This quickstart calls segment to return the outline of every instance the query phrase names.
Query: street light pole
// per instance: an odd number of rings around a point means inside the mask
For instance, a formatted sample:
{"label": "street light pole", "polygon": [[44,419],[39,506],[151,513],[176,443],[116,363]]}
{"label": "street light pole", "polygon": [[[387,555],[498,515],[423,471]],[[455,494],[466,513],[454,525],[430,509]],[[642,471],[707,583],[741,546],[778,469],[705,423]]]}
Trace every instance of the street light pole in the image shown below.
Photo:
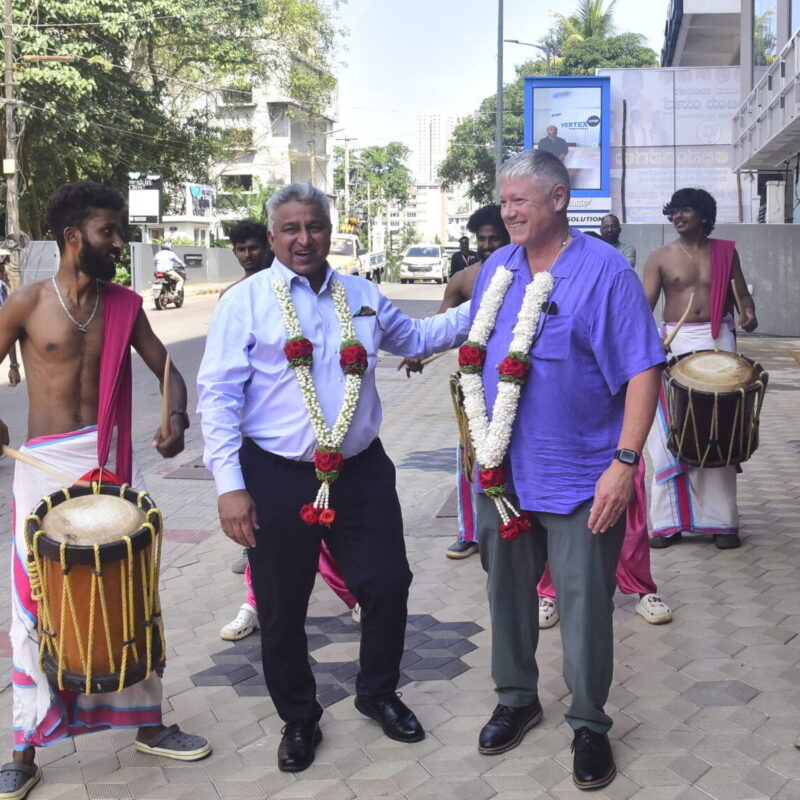
{"label": "street light pole", "polygon": [[16,141],[13,70],[14,60],[14,45],[12,21],[12,0],[4,0],[3,40],[4,44],[5,153],[3,171],[6,176],[6,202],[5,235],[8,248],[11,252],[8,265],[8,273],[11,291],[15,291],[19,286],[20,282],[19,255],[19,219],[16,150]]}
{"label": "street light pole", "polygon": [[529,46],[537,49],[543,52],[546,58],[547,70],[547,74],[550,75],[551,59],[551,51],[549,46],[526,42],[521,41],[517,39],[505,39],[504,41],[508,43],[513,43],[524,46]]}
{"label": "street light pole", "polygon": [[[503,162],[503,38],[503,0],[498,0],[498,25],[497,48],[497,80],[496,103],[496,131],[495,142],[496,154],[495,165],[497,174]],[[496,199],[499,203],[499,183],[496,183]]]}

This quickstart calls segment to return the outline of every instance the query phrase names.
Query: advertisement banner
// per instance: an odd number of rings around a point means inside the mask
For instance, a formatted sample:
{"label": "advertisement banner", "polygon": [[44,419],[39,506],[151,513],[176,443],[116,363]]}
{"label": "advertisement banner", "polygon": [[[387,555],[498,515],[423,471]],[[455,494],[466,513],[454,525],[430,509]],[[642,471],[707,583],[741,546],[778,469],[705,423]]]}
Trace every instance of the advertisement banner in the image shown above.
{"label": "advertisement banner", "polygon": [[526,149],[537,149],[549,152],[561,159],[569,173],[573,197],[609,197],[610,140],[609,135],[610,113],[610,83],[607,77],[561,77],[557,78],[525,77],[524,145]]}
{"label": "advertisement banner", "polygon": [[132,224],[161,224],[161,196],[162,184],[161,175],[131,172],[128,173],[129,179],[128,208],[128,221]]}
{"label": "advertisement banner", "polygon": [[207,217],[209,218],[214,216],[213,200],[213,187],[205,185],[186,183],[186,211],[187,215],[195,217]]}

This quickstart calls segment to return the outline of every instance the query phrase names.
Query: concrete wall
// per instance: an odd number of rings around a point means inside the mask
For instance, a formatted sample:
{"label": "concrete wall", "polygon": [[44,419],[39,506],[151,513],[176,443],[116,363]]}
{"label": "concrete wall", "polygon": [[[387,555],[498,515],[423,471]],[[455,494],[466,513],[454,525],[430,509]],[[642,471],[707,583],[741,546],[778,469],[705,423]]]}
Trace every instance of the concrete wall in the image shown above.
{"label": "concrete wall", "polygon": [[[174,245],[172,249],[187,265],[187,279],[193,283],[232,283],[243,276],[243,271],[230,248],[211,248]],[[131,242],[132,286],[136,291],[143,291],[147,289],[153,276],[153,258],[160,245],[143,244]]]}
{"label": "concrete wall", "polygon": [[[713,237],[735,240],[746,281],[751,288],[759,322],[758,334],[800,337],[800,268],[794,263],[800,252],[800,225],[780,224],[720,224],[714,229]],[[637,271],[641,275],[647,256],[655,249],[676,238],[672,225],[642,224],[623,224],[621,239],[637,249]]]}

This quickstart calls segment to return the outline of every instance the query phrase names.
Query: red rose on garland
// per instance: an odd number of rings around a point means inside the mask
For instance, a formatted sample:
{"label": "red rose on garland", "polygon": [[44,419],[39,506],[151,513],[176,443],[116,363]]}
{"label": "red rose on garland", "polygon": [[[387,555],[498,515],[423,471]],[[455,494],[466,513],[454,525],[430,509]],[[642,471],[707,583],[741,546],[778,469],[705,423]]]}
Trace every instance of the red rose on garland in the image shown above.
{"label": "red rose on garland", "polygon": [[347,374],[361,375],[366,370],[368,363],[366,350],[362,345],[346,342],[342,346],[340,352],[340,368]]}
{"label": "red rose on garland", "polygon": [[320,520],[320,510],[314,507],[313,503],[307,503],[300,508],[300,517],[306,524],[311,525],[319,524]]}
{"label": "red rose on garland", "polygon": [[509,355],[504,358],[499,367],[499,379],[516,383],[523,384],[527,378],[530,370],[530,362],[521,358]]}
{"label": "red rose on garland", "polygon": [[519,516],[511,516],[508,521],[500,526],[499,531],[501,538],[505,540],[513,540],[517,538],[522,534],[531,530],[531,522],[524,512]]}
{"label": "red rose on garland", "polygon": [[286,344],[284,350],[286,357],[292,367],[311,364],[313,353],[313,347],[311,341],[304,337],[289,339]]}
{"label": "red rose on garland", "polygon": [[481,469],[479,472],[479,480],[481,488],[485,490],[494,487],[504,486],[506,482],[506,474],[503,466],[489,469]]}
{"label": "red rose on garland", "polygon": [[319,524],[329,526],[335,521],[336,516],[336,512],[330,508],[322,509],[319,515]]}
{"label": "red rose on garland", "polygon": [[341,451],[330,451],[316,450],[314,455],[315,467],[318,472],[325,472],[338,471],[342,468],[344,459]]}
{"label": "red rose on garland", "polygon": [[459,348],[458,354],[459,360],[459,367],[465,372],[476,372],[481,370],[485,363],[486,355],[485,348],[468,342]]}

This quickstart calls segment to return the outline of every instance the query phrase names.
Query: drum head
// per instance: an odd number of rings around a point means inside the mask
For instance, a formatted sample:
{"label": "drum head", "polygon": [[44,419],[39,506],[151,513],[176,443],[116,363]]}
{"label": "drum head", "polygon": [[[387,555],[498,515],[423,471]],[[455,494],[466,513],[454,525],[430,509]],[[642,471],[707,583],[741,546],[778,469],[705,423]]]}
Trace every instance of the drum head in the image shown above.
{"label": "drum head", "polygon": [[83,545],[104,544],[116,541],[139,530],[145,520],[145,513],[134,504],[119,497],[101,494],[90,494],[68,500],[58,505],[46,514],[42,522],[42,528],[50,539],[75,545]]}
{"label": "drum head", "polygon": [[688,388],[700,391],[724,393],[737,391],[752,384],[755,378],[755,371],[751,363],[737,354],[720,351],[700,351],[684,357],[670,366],[670,374],[680,384]]}

